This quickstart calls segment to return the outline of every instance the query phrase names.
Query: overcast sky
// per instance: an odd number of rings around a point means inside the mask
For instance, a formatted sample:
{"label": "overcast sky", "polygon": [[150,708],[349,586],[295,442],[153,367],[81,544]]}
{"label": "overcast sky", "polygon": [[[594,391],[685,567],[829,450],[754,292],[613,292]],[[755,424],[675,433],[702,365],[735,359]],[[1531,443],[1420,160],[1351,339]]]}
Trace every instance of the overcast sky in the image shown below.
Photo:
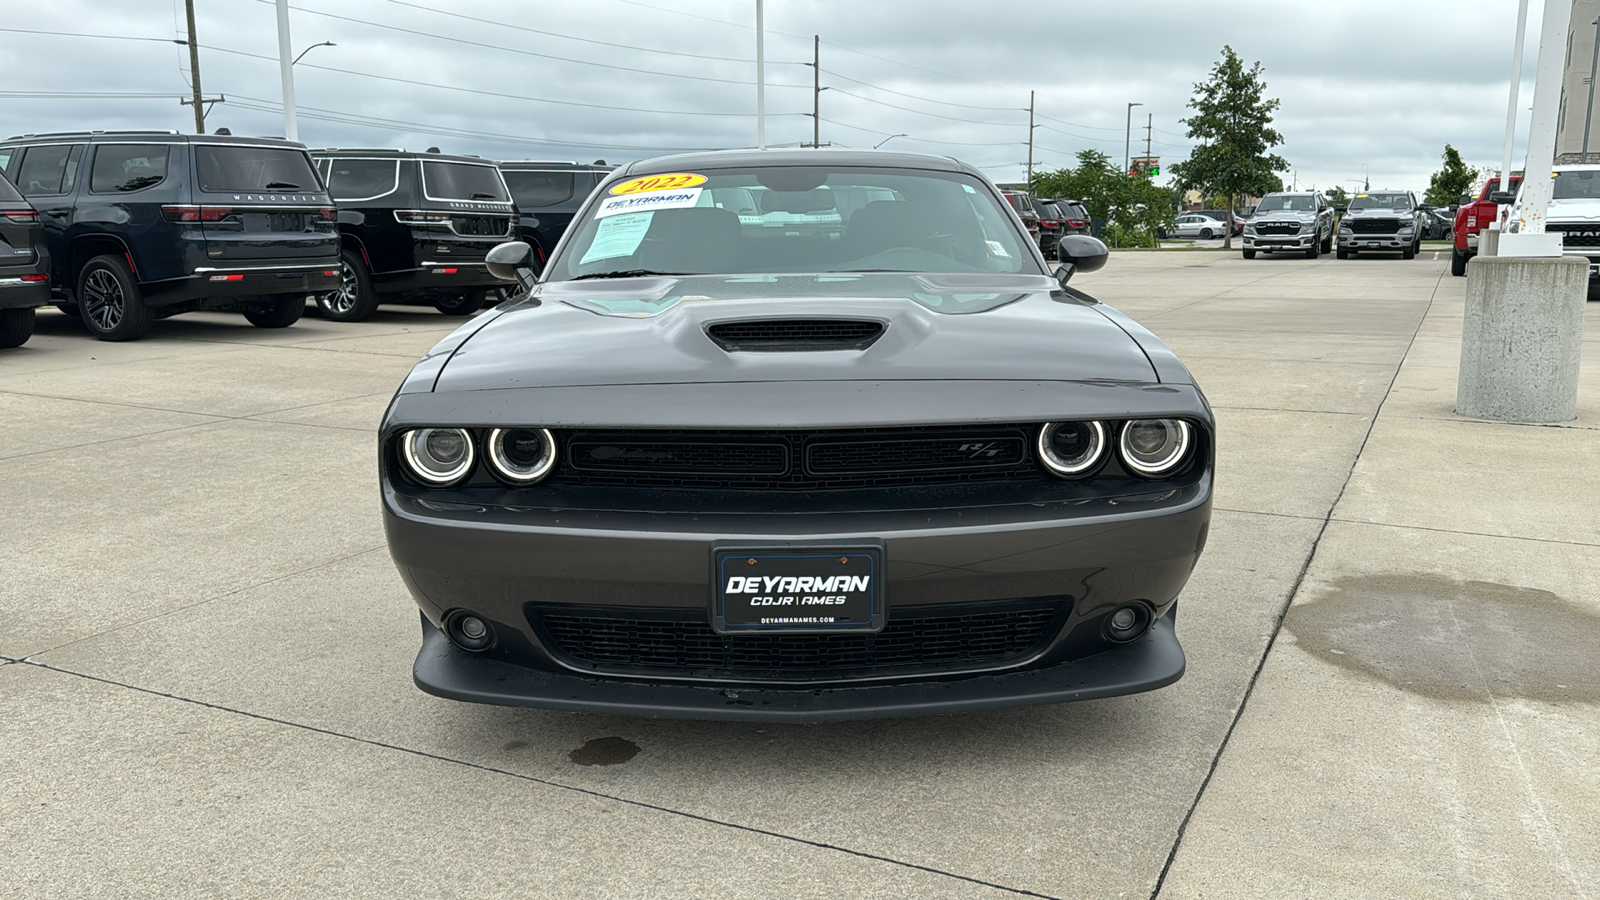
{"label": "overcast sky", "polygon": [[[1302,187],[1358,186],[1367,172],[1373,187],[1424,189],[1447,141],[1476,166],[1499,165],[1516,7],[1514,0],[1345,0],[1324,3],[1174,2],[1107,3],[925,0],[766,0],[767,143],[788,146],[812,140],[812,34],[821,35],[821,139],[850,147],[870,147],[893,134],[892,148],[961,157],[981,166],[997,181],[1021,180],[1026,158],[1029,90],[1036,92],[1035,163],[1047,169],[1067,165],[1080,148],[1102,149],[1121,164],[1128,102],[1133,102],[1135,156],[1143,150],[1147,116],[1153,116],[1153,147],[1165,166],[1188,156],[1184,107],[1225,44],[1263,67],[1269,95],[1283,101],[1275,123],[1286,139],[1279,149]],[[755,145],[755,0],[474,0],[290,0],[293,51],[327,40],[295,66],[300,138],[311,146],[430,147],[503,159],[632,160],[681,149]],[[183,0],[39,0],[10,4],[0,27],[154,40],[3,33],[7,78],[0,85],[0,133],[157,127],[193,130],[192,114],[174,98],[189,91],[187,49],[167,42],[184,34]],[[283,134],[274,0],[196,0],[204,93],[227,96],[206,121],[239,134]],[[1530,106],[1539,3],[1533,3],[1522,102]],[[160,97],[19,98],[18,92],[151,93]]]}

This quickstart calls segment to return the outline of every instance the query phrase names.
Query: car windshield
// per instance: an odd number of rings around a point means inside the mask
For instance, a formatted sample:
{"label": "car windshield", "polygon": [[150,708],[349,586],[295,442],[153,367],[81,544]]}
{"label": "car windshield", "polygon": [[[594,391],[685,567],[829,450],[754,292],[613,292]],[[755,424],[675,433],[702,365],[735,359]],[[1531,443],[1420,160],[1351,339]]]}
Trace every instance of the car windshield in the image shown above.
{"label": "car windshield", "polygon": [[1316,200],[1310,195],[1269,195],[1262,199],[1256,208],[1256,213],[1282,211],[1316,211]]}
{"label": "car windshield", "polygon": [[1365,193],[1356,195],[1349,204],[1351,210],[1369,209],[1411,210],[1412,206],[1410,196],[1404,193]]}
{"label": "car windshield", "polygon": [[808,166],[731,168],[633,177],[604,187],[575,226],[574,236],[546,272],[549,281],[651,274],[765,274],[838,272],[1001,273],[1042,274],[1008,213],[985,181],[965,174],[897,168]]}
{"label": "car windshield", "polygon": [[1563,171],[1555,173],[1553,199],[1586,199],[1600,197],[1600,170],[1583,170],[1581,171]]}

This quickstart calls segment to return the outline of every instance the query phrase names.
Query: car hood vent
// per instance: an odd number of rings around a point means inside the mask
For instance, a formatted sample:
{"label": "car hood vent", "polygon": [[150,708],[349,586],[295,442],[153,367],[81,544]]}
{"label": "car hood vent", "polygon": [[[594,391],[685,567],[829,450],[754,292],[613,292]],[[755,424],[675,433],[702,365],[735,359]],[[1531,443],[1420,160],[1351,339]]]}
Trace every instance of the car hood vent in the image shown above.
{"label": "car hood vent", "polygon": [[797,318],[793,319],[767,319],[720,322],[706,327],[706,334],[725,350],[746,352],[859,350],[867,348],[883,334],[886,325],[873,320]]}

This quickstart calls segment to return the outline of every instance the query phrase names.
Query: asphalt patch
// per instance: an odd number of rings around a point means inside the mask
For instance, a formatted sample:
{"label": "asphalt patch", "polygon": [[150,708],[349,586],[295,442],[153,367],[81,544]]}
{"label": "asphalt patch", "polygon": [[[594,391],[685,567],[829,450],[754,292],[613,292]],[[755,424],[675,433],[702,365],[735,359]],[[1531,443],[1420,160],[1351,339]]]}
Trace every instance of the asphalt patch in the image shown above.
{"label": "asphalt patch", "polygon": [[1600,702],[1600,616],[1550,592],[1477,581],[1458,581],[1405,574],[1341,578],[1320,598],[1291,608],[1284,624],[1304,649],[1325,662],[1378,679],[1404,691],[1442,700],[1463,701],[1515,698],[1551,702]]}
{"label": "asphalt patch", "polygon": [[581,747],[569,753],[569,759],[575,764],[587,766],[606,766],[624,763],[635,757],[640,751],[639,745],[622,738],[614,736],[589,740]]}

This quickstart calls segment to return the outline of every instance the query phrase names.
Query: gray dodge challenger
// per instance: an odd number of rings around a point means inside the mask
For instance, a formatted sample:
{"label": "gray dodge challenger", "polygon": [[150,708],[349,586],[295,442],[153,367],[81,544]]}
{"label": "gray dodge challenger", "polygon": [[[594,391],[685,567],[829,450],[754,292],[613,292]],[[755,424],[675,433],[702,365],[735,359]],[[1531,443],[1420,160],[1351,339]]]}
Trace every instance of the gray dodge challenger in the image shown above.
{"label": "gray dodge challenger", "polygon": [[1054,274],[1007,203],[978,169],[958,161],[889,151],[715,151],[619,166],[587,201],[541,271],[526,243],[501,244],[488,262],[516,293],[438,343],[405,379],[380,425],[380,491],[389,550],[421,613],[422,643],[413,674],[422,691],[461,701],[646,716],[800,722],[955,712],[1106,697],[1160,688],[1180,679],[1186,662],[1175,633],[1177,600],[1208,538],[1214,459],[1214,417],[1188,370],[1152,333],[1067,283],[1105,264],[1107,249],[1091,236],[1067,236]]}

